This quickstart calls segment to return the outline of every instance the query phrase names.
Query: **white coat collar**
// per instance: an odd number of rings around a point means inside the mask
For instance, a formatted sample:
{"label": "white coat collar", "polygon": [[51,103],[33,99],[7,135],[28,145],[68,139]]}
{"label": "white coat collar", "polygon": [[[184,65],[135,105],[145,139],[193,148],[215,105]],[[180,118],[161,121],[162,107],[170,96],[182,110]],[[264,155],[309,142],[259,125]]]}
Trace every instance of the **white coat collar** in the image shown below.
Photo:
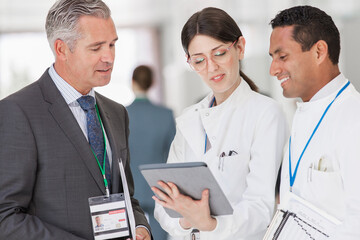
{"label": "white coat collar", "polygon": [[340,73],[340,74],[328,83],[323,87],[311,98],[309,102],[297,102],[297,105],[298,109],[301,108],[301,110],[307,109],[310,105],[322,104],[323,102],[327,102],[329,98],[330,99],[333,99],[337,93],[347,82],[348,81],[342,73]]}
{"label": "white coat collar", "polygon": [[315,101],[328,96],[338,91],[342,86],[346,84],[347,81],[345,77],[341,72],[340,74],[328,83],[317,92],[310,100],[311,101]]}
{"label": "white coat collar", "polygon": [[223,119],[224,111],[233,110],[230,108],[237,108],[249,97],[252,91],[247,83],[242,79],[239,86],[235,90],[222,104],[211,108],[209,106],[213,98],[213,93],[211,93],[198,103],[189,107],[184,110],[183,114],[176,119],[178,129],[194,152],[199,158],[204,155],[205,139],[205,130],[208,135],[212,148],[216,147],[216,142],[212,138],[212,136],[217,136],[220,123],[225,124],[230,119]]}

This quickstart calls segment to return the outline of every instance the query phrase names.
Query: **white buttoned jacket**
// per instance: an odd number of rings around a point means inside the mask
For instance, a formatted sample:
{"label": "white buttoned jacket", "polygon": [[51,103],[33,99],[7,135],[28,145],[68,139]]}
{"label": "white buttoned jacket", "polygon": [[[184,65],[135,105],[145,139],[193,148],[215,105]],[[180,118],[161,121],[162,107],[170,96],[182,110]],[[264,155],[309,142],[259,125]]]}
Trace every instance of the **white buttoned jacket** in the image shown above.
{"label": "white buttoned jacket", "polygon": [[[203,161],[208,165],[234,209],[233,215],[223,216],[217,216],[217,228],[210,232],[200,232],[200,238],[208,240],[245,239],[249,240],[262,238],[273,214],[275,203],[275,184],[279,166],[281,161],[283,148],[287,134],[287,125],[282,111],[277,103],[271,99],[251,90],[248,84],[242,80],[239,86],[227,100],[215,107],[208,108],[214,95],[210,94],[200,102],[186,109],[182,115],[176,119],[177,125],[177,132],[170,149],[168,163],[182,162]],[[155,216],[163,228],[173,236],[184,236],[179,239],[189,239],[191,230],[183,230],[179,224],[179,220],[168,216],[162,206],[156,204]],[[205,131],[211,148],[204,155],[205,141]],[[220,161],[220,155],[224,152],[226,156]],[[230,151],[236,152],[229,156]]]}
{"label": "white buttoned jacket", "polygon": [[[354,240],[360,239],[360,165],[360,95],[351,83],[333,103],[327,112],[304,153],[299,165],[293,188],[294,193],[312,204],[338,219],[343,223],[335,230],[335,235],[328,239]],[[328,105],[335,97],[339,91],[348,81],[342,73],[322,88],[309,102],[302,102],[297,104],[297,109],[293,120],[291,134],[291,159],[293,172],[304,147],[318,122]],[[280,195],[280,203],[290,188],[289,177],[289,149],[287,144],[283,162]]]}

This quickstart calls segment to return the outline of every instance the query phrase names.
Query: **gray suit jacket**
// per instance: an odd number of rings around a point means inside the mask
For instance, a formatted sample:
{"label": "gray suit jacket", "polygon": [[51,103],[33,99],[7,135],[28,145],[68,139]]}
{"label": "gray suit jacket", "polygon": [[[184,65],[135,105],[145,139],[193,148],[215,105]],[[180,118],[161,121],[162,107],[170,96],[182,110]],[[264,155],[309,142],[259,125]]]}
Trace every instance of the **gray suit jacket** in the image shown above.
{"label": "gray suit jacket", "polygon": [[[16,93],[0,101],[0,239],[34,239],[38,240],[45,239],[93,239],[93,234],[88,201],[89,197],[104,195],[105,191],[103,179],[101,173],[87,141],[71,111],[50,77],[47,70],[39,80]],[[112,193],[123,192],[117,160],[122,157],[131,196],[135,192],[129,162],[128,133],[128,116],[124,107],[96,93],[96,99],[102,120],[108,136],[113,155],[112,164]],[[137,201],[132,197],[132,202],[137,225],[149,226]]]}

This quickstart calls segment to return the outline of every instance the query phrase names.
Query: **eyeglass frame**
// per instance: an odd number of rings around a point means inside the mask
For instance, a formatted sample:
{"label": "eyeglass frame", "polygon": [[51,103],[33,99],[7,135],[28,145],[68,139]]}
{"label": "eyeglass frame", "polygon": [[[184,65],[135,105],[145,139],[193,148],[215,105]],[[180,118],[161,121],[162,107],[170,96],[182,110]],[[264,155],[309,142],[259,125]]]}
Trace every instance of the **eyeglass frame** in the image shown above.
{"label": "eyeglass frame", "polygon": [[[190,60],[190,56],[188,53],[187,62],[190,66],[191,69],[197,72],[200,72],[207,68],[208,59],[205,55],[206,63],[206,67],[205,65],[204,69],[198,71],[194,69],[194,68],[191,64]],[[233,47],[238,40],[237,38],[230,46],[225,49],[227,53],[232,47]]]}

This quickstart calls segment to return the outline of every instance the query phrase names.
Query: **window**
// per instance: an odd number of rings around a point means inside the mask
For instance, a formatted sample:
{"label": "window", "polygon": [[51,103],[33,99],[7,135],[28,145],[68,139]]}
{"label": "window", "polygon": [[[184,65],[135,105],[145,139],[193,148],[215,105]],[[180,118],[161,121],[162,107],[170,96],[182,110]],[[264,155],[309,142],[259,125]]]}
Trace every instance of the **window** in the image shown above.
{"label": "window", "polygon": [[[54,61],[54,57],[48,43],[45,33],[9,33],[9,34],[0,34],[0,100],[32,82],[36,81],[43,73]],[[160,86],[157,81],[159,78],[159,67],[157,35],[155,30],[151,28],[122,28],[117,30],[119,38],[116,44],[116,54],[114,67],[110,84],[104,87],[97,88],[96,91],[122,104],[127,105],[133,101],[134,97],[131,88],[131,78],[133,69],[138,65],[143,64],[148,65],[154,69],[155,85],[153,90],[155,100],[160,98]]]}

